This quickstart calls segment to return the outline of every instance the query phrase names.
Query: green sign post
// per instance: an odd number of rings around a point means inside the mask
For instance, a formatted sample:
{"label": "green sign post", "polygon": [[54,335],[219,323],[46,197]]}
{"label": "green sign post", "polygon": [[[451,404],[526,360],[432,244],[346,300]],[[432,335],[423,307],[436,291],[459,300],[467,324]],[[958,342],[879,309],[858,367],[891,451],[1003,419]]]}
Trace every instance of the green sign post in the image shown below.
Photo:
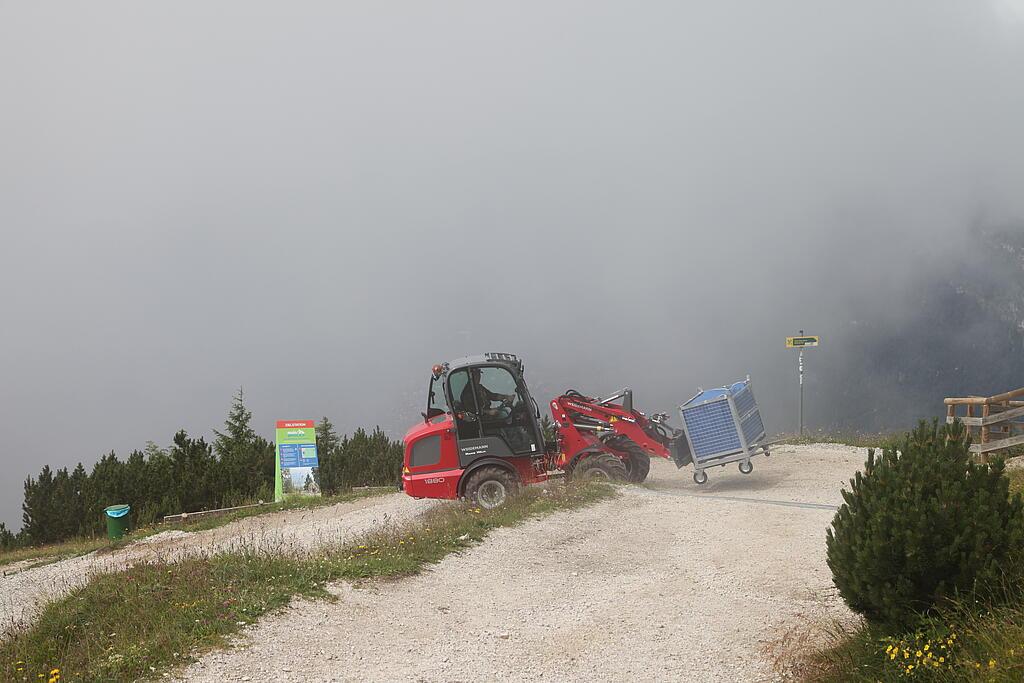
{"label": "green sign post", "polygon": [[313,469],[318,467],[318,457],[316,444],[315,423],[311,420],[279,420],[276,424],[275,502],[281,502],[286,491],[300,490],[306,493],[318,494],[320,489],[307,487],[306,483],[313,480]]}
{"label": "green sign post", "polygon": [[807,348],[817,347],[820,342],[820,337],[815,335],[805,335],[803,330],[799,330],[799,336],[791,336],[786,338],[786,348],[795,348],[799,349],[798,363],[799,391],[798,430],[799,436],[803,435],[804,373],[803,350]]}
{"label": "green sign post", "polygon": [[786,337],[786,348],[796,348],[815,347],[819,345],[820,337],[816,336],[798,336],[794,337]]}

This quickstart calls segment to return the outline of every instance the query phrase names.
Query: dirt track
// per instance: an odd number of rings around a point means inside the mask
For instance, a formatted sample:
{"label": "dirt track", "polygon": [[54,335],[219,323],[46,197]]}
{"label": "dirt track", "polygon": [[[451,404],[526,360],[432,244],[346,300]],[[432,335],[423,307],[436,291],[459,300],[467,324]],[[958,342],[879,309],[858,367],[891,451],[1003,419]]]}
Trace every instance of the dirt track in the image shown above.
{"label": "dirt track", "polygon": [[840,446],[781,447],[770,459],[756,459],[753,475],[741,476],[734,467],[710,471],[710,482],[700,489],[668,463],[656,463],[648,487],[624,487],[621,498],[580,511],[559,514],[515,528],[497,530],[482,545],[447,559],[418,577],[361,588],[337,585],[337,604],[300,602],[250,628],[233,651],[211,653],[179,674],[186,681],[253,680],[439,681],[514,680],[595,681],[668,680],[705,681],[765,681],[777,679],[764,655],[764,646],[801,621],[851,617],[835,595],[825,563],[824,532],[840,499],[839,489],[863,463],[864,451]]}

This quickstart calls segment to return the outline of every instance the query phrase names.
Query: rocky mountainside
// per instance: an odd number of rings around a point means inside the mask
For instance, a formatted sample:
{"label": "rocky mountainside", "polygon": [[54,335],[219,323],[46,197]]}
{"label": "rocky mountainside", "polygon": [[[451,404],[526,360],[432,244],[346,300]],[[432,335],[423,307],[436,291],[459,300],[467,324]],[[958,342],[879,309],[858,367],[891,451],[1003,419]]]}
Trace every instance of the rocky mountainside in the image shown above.
{"label": "rocky mountainside", "polygon": [[848,325],[839,362],[822,371],[822,382],[828,382],[834,400],[808,413],[816,424],[833,429],[880,430],[905,428],[918,419],[942,415],[942,400],[945,396],[996,393],[1024,386],[1024,227],[994,231],[977,231],[970,240],[972,247],[948,256],[945,267],[930,268],[906,292],[894,293],[891,303],[900,315],[869,314]]}

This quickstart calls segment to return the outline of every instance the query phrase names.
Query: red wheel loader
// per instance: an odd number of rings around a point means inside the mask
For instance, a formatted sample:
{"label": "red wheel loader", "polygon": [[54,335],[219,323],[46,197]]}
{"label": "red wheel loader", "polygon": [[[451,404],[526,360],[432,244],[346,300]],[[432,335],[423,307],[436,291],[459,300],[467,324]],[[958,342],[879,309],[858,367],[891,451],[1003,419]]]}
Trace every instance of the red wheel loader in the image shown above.
{"label": "red wheel loader", "polygon": [[572,389],[550,402],[555,438],[545,443],[539,409],[525,382],[523,362],[512,354],[487,353],[433,366],[423,422],[410,429],[405,436],[404,466],[401,486],[408,495],[419,498],[466,499],[483,508],[496,508],[523,485],[541,482],[559,470],[569,477],[641,482],[647,477],[652,456],[672,459],[681,467],[690,462],[686,441],[667,424],[667,415],[646,416],[632,407],[632,391],[625,389],[607,398],[592,398]]}

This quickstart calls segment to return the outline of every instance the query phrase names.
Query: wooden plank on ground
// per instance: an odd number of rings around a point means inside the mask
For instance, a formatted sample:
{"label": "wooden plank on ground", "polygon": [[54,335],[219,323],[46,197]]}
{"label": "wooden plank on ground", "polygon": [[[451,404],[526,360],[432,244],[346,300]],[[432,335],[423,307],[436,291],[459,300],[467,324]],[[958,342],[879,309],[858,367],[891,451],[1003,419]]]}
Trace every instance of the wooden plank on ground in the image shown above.
{"label": "wooden plank on ground", "polygon": [[248,505],[195,512],[189,513],[183,513],[165,516],[162,518],[162,522],[182,521],[189,519],[220,514],[224,514],[229,512],[263,506],[267,503],[257,503]]}

